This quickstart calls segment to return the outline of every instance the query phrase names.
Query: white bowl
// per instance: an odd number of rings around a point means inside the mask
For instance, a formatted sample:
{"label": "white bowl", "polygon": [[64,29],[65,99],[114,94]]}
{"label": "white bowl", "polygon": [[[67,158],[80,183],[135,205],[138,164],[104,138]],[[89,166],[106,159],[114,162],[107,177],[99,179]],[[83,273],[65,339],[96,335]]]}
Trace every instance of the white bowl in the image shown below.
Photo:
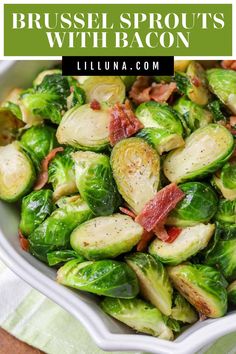
{"label": "white bowl", "polygon": [[[98,299],[94,296],[67,288],[60,285],[55,282],[55,271],[42,263],[26,252],[22,251],[19,244],[17,234],[19,219],[19,212],[12,205],[0,202],[0,257],[7,266],[28,283],[61,306],[82,322],[97,345],[104,350],[115,351],[142,351],[159,354],[193,354],[199,349],[213,340],[225,334],[236,330],[236,313],[233,312],[222,318],[214,320],[209,319],[203,322],[199,322],[190,327],[173,342],[162,340],[146,335],[136,334],[127,327],[114,320],[102,312],[98,305]],[[0,99],[12,88],[30,85],[32,80],[40,69],[49,67],[56,62],[50,61],[4,61],[0,63]]]}

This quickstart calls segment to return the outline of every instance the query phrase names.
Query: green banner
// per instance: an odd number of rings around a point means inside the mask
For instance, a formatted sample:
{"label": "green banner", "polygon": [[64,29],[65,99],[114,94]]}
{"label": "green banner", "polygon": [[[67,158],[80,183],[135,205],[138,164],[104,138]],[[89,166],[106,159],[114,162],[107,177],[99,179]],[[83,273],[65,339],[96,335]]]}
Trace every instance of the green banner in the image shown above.
{"label": "green banner", "polygon": [[226,4],[121,4],[48,4],[5,4],[4,9],[4,56],[59,56],[63,55],[108,56],[136,56],[141,55],[145,56],[164,55],[187,56],[225,56],[232,55],[232,5]]}

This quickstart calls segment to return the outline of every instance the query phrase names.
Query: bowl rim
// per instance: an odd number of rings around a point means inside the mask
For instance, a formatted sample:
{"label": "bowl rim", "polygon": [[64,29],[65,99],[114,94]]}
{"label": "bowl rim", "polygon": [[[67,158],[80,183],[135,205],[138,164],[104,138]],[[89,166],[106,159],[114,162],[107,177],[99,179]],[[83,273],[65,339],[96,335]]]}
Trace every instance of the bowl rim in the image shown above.
{"label": "bowl rim", "polygon": [[98,347],[106,351],[143,351],[158,354],[191,354],[202,348],[205,345],[225,334],[229,333],[236,330],[236,313],[231,313],[224,317],[214,320],[207,320],[204,325],[188,335],[183,334],[173,342],[171,342],[146,335],[138,334],[118,334],[109,332],[100,317],[88,304],[71,292],[65,287],[53,280],[33,266],[17,252],[4,235],[0,229],[0,258],[10,269],[31,286],[36,289],[66,310],[82,323]]}

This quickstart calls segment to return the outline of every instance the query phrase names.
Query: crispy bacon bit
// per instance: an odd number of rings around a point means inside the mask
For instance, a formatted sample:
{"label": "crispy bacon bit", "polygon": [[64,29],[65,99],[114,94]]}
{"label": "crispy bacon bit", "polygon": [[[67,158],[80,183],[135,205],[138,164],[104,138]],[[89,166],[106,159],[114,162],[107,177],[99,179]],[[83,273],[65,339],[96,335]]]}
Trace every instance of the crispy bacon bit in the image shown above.
{"label": "crispy bacon bit", "polygon": [[111,117],[109,127],[109,136],[111,145],[113,146],[118,142],[123,139],[131,136],[138,132],[139,130],[143,128],[143,127],[142,123],[138,120],[131,109],[130,103],[127,99],[124,105],[119,103],[115,104],[111,111]]}
{"label": "crispy bacon bit", "polygon": [[145,230],[144,230],[142,235],[141,238],[141,239],[137,245],[137,251],[140,252],[146,249],[149,243],[152,239],[154,237],[154,233],[152,232],[153,231],[149,232]]}
{"label": "crispy bacon bit", "polygon": [[148,101],[150,100],[148,90],[146,93],[145,89],[149,88],[149,87],[151,84],[151,77],[147,76],[139,76],[135,82],[134,83],[129,93],[129,97],[136,103],[139,104],[143,102]]}
{"label": "crispy bacon bit", "polygon": [[221,62],[221,66],[225,69],[227,69],[236,70],[236,60],[224,60]]}
{"label": "crispy bacon bit", "polygon": [[234,127],[235,129],[236,125],[236,116],[230,116],[230,123],[231,127]]}
{"label": "crispy bacon bit", "polygon": [[136,104],[140,104],[147,101],[153,100],[160,103],[163,103],[169,100],[169,99],[175,91],[176,91],[177,87],[176,83],[172,82],[168,84],[162,83],[153,83],[153,84],[149,86],[150,81],[148,81],[146,77],[140,77],[134,84],[129,94],[129,97],[133,99],[133,100]]}
{"label": "crispy bacon bit", "polygon": [[100,103],[96,100],[94,99],[90,104],[90,108],[94,110],[100,110],[101,108],[101,107]]}
{"label": "crispy bacon bit", "polygon": [[161,224],[156,225],[153,229],[154,234],[161,240],[165,242],[168,240],[169,236],[165,227],[164,223],[159,223]]}
{"label": "crispy bacon bit", "polygon": [[63,147],[59,147],[50,151],[48,155],[42,160],[41,165],[40,173],[39,174],[36,183],[34,187],[34,190],[39,190],[43,188],[47,182],[48,180],[48,167],[51,160],[55,157],[58,152],[62,152],[64,149]]}
{"label": "crispy bacon bit", "polygon": [[119,207],[119,210],[123,213],[129,216],[134,219],[135,219],[136,215],[130,210],[127,208],[123,207]]}
{"label": "crispy bacon bit", "polygon": [[191,82],[194,86],[199,87],[202,83],[200,79],[201,78],[199,78],[195,76],[191,79]]}
{"label": "crispy bacon bit", "polygon": [[25,251],[28,251],[29,249],[29,242],[24,236],[20,230],[19,228],[18,232],[19,240],[21,248]]}
{"label": "crispy bacon bit", "polygon": [[167,232],[169,237],[168,238],[166,241],[166,242],[171,243],[179,236],[182,230],[183,229],[173,226],[167,226]]}
{"label": "crispy bacon bit", "polygon": [[174,209],[178,202],[182,200],[185,195],[181,189],[174,183],[171,183],[159,191],[157,193],[152,200],[149,201],[144,207],[140,214],[135,219],[142,227],[148,231],[150,231],[154,229],[156,225],[163,223],[169,212]]}

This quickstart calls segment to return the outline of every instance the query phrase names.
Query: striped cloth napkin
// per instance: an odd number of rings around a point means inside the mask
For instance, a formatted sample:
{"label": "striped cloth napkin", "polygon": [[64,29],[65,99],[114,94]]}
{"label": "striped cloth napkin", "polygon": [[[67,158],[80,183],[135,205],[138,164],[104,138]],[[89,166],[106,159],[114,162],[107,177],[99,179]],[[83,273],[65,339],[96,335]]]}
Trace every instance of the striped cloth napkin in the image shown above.
{"label": "striped cloth napkin", "polygon": [[[0,327],[1,327],[16,337],[25,342],[40,349],[48,354],[107,354],[96,346],[82,325],[71,315],[37,291],[33,289],[0,262]],[[198,354],[236,354],[236,337],[234,332],[221,338],[214,343],[202,349]],[[116,354],[121,354],[123,353],[116,352]],[[131,354],[126,352],[122,354]]]}

